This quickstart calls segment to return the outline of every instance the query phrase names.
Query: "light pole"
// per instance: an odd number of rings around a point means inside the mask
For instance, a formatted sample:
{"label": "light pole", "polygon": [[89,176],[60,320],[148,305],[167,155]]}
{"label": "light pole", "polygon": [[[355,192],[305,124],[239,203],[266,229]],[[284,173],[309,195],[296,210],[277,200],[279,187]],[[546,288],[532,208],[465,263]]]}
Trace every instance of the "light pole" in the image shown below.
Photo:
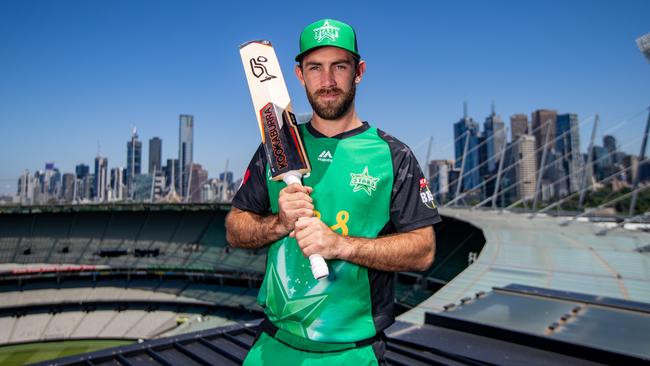
{"label": "light pole", "polygon": [[650,33],[648,33],[636,39],[636,42],[641,52],[645,55],[646,59],[650,62]]}
{"label": "light pole", "polygon": [[[637,164],[637,170],[636,175],[634,179],[632,191],[633,193],[630,206],[628,215],[633,218],[637,199],[639,179],[639,175],[641,172],[641,166],[645,157],[645,153],[650,126],[650,108],[648,108],[648,118],[646,122],[645,131],[643,136],[643,140],[639,157],[639,164]],[[648,61],[650,63],[650,33],[647,33],[636,40],[637,45]]]}

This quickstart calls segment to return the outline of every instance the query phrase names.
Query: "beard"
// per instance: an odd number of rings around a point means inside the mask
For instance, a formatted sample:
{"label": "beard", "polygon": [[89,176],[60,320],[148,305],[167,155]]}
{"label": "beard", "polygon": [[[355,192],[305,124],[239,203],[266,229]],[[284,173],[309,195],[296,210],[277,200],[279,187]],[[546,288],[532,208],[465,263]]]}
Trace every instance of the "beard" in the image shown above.
{"label": "beard", "polygon": [[[319,89],[312,93],[307,90],[306,94],[311,105],[315,113],[321,118],[325,120],[337,120],[346,114],[350,109],[354,101],[356,90],[356,85],[353,81],[349,89],[346,93],[341,89],[336,87]],[[336,95],[340,97],[335,100],[324,102],[318,100],[321,95]]]}

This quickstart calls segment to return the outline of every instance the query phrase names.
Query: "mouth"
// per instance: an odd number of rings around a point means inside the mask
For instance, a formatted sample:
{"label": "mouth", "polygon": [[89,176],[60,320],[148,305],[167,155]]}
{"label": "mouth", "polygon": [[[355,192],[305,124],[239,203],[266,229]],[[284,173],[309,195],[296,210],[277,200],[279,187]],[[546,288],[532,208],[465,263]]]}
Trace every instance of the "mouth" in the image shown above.
{"label": "mouth", "polygon": [[318,98],[325,101],[333,101],[339,98],[339,96],[343,93],[339,90],[324,90],[318,92],[317,95]]}

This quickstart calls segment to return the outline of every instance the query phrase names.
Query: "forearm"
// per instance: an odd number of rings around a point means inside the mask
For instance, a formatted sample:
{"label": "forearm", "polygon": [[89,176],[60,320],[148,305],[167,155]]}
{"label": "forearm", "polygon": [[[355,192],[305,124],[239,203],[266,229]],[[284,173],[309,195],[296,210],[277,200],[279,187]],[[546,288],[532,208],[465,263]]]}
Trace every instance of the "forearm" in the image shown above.
{"label": "forearm", "polygon": [[424,271],[432,264],[435,253],[435,234],[431,226],[404,233],[395,234],[383,237],[372,239],[353,237],[338,237],[342,241],[340,258],[366,267],[384,271]]}
{"label": "forearm", "polygon": [[278,240],[287,235],[289,231],[280,224],[278,215],[260,215],[233,207],[227,217],[226,222],[227,241],[234,247],[252,249],[259,248]]}

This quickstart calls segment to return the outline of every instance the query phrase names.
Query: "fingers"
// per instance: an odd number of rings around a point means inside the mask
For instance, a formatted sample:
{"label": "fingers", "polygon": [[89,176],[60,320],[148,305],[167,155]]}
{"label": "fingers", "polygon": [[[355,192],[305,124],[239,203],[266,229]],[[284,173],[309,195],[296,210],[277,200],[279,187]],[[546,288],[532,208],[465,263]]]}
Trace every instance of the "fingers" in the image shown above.
{"label": "fingers", "polygon": [[293,230],[296,220],[301,217],[312,217],[314,214],[314,210],[313,199],[308,195],[314,190],[311,188],[296,184],[291,184],[281,190],[278,202],[280,220],[283,227],[289,232]]}
{"label": "fingers", "polygon": [[282,196],[280,196],[279,200],[281,200],[285,202],[293,202],[298,201],[313,202],[313,199],[308,195],[304,193],[292,193],[290,194],[286,194]]}
{"label": "fingers", "polygon": [[295,231],[300,231],[315,224],[319,222],[321,222],[321,220],[315,217],[303,217],[296,222],[295,227]]}
{"label": "fingers", "polygon": [[284,188],[280,191],[280,195],[284,194],[293,193],[303,193],[308,195],[312,193],[313,192],[313,188],[308,186],[304,186],[299,184],[291,184]]}
{"label": "fingers", "polygon": [[319,219],[315,217],[303,218],[297,221],[295,225],[295,229],[292,235],[296,240],[304,256],[307,257],[312,254],[324,254],[324,257],[327,257],[328,251],[327,249],[335,236],[327,226]]}

